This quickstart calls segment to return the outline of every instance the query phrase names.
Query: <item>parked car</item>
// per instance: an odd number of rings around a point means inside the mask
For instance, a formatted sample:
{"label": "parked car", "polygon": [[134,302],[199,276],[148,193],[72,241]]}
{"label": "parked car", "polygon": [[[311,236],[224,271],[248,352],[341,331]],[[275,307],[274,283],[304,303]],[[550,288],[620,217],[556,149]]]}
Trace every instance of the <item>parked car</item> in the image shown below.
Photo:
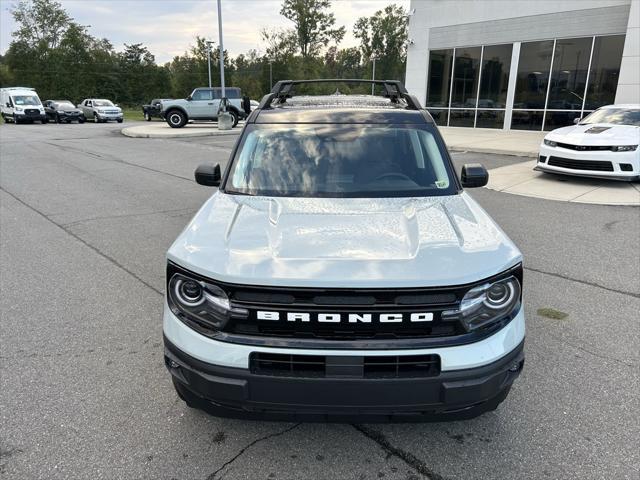
{"label": "parked car", "polygon": [[600,108],[583,119],[575,118],[576,125],[556,129],[547,134],[541,144],[536,170],[549,173],[632,181],[640,181],[640,105],[633,104],[609,105]]}
{"label": "parked car", "polygon": [[25,87],[9,87],[0,89],[0,108],[1,115],[5,123],[32,123],[37,120],[43,123],[47,123],[47,117],[41,101],[37,93],[33,88]]}
{"label": "parked car", "polygon": [[522,301],[522,253],[465,189],[486,185],[489,174],[481,164],[464,165],[459,179],[444,142],[431,116],[399,81],[376,82],[385,88],[386,98],[356,95],[297,97],[293,89],[303,81],[280,81],[248,118],[223,175],[219,165],[200,165],[194,175],[198,184],[218,187],[168,250],[164,311],[165,362],[178,394],[187,404],[220,415],[281,418],[293,412],[301,419],[363,417],[369,420],[469,418],[496,408],[504,400],[524,365],[525,316]]}
{"label": "parked car", "polygon": [[[197,88],[185,99],[169,100],[161,102],[162,108],[162,116],[172,128],[180,128],[187,124],[189,120],[217,121],[218,112],[220,107],[221,93],[221,88],[216,87],[212,88]],[[240,88],[229,87],[225,89],[227,97],[229,101],[228,111],[233,116],[233,126],[235,127],[240,119],[244,119],[251,111],[248,97],[243,99]]]}
{"label": "parked car", "polygon": [[84,123],[86,119],[81,109],[77,108],[73,103],[67,100],[47,100],[43,104],[48,121],[49,120],[55,121],[57,123],[69,123],[76,120],[79,123]]}
{"label": "parked car", "polygon": [[142,106],[143,113],[145,121],[150,121],[154,118],[158,118],[162,119],[162,102],[171,100],[169,99],[154,99],[148,104]]}
{"label": "parked car", "polygon": [[114,105],[110,100],[102,99],[96,99],[90,98],[82,101],[78,106],[82,111],[86,119],[93,119],[95,123],[107,122],[110,120],[114,120],[119,123],[123,123],[123,114],[121,109],[118,105]]}

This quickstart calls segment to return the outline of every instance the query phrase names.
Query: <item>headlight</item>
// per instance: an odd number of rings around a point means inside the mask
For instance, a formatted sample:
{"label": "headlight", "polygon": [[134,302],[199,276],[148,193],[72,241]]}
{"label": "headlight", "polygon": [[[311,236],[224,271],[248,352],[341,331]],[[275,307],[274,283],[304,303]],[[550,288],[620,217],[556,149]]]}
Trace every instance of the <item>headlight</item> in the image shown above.
{"label": "headlight", "polygon": [[21,107],[15,107],[15,111],[20,112],[24,111],[23,110],[23,108]]}
{"label": "headlight", "polygon": [[220,331],[232,317],[244,317],[248,316],[248,310],[232,307],[226,292],[219,287],[210,283],[178,273],[174,273],[169,280],[167,288],[167,298],[169,306],[174,314],[179,317],[195,323],[206,329]]}
{"label": "headlight", "polygon": [[514,275],[494,282],[475,287],[468,291],[463,298],[458,309],[442,312],[442,320],[457,320],[461,322],[466,330],[470,332],[501,320],[510,315],[520,306],[521,296],[521,288],[520,283]]}
{"label": "headlight", "polygon": [[555,147],[557,146],[557,142],[545,139],[544,140],[544,144],[551,147]]}
{"label": "headlight", "polygon": [[638,145],[625,145],[623,146],[613,146],[612,145],[611,150],[615,152],[623,152],[634,151],[637,149]]}

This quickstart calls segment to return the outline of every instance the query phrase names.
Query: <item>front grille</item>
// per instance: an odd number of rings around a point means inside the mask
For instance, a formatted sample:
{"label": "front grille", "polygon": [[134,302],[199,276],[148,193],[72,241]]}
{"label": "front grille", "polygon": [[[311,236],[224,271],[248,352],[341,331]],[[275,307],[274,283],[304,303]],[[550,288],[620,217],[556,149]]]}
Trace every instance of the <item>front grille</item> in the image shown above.
{"label": "front grille", "polygon": [[574,150],[579,151],[607,151],[611,150],[612,146],[603,146],[581,145],[576,145],[564,143],[557,142],[557,146],[562,148]]}
{"label": "front grille", "polygon": [[25,109],[25,114],[31,116],[38,116],[40,115],[40,111],[37,109]]}
{"label": "front grille", "polygon": [[451,345],[476,341],[504,326],[503,322],[497,322],[474,332],[468,332],[461,321],[452,316],[446,317],[443,312],[457,310],[464,295],[476,285],[513,275],[522,280],[521,265],[493,277],[472,284],[440,287],[404,288],[359,288],[353,289],[243,285],[214,281],[185,270],[170,262],[167,267],[167,280],[177,273],[216,284],[226,292],[234,312],[219,331],[192,319],[180,317],[190,326],[204,335],[213,336],[222,341],[254,345],[285,346],[295,344],[303,348],[318,348],[322,344],[329,348],[352,348],[373,349],[386,348],[389,343],[400,342],[415,348],[426,343]]}
{"label": "front grille", "polygon": [[604,171],[613,172],[614,170],[612,162],[602,161],[575,160],[559,157],[551,156],[548,161],[548,165],[577,170]]}
{"label": "front grille", "polygon": [[435,355],[383,356],[322,356],[279,354],[255,352],[250,355],[250,370],[253,374],[269,376],[308,378],[383,378],[387,379],[402,378],[421,378],[438,376],[440,372],[440,357]]}
{"label": "front grille", "polygon": [[[441,311],[455,309],[465,291],[431,291],[427,289],[381,290],[353,290],[349,291],[318,289],[291,289],[281,290],[264,287],[237,287],[228,293],[234,307],[247,309],[250,313],[248,318],[234,318],[225,328],[226,332],[244,335],[310,339],[347,340],[413,338],[460,335],[466,333],[458,321],[440,321]],[[433,313],[433,320],[428,322],[381,323],[374,320],[378,314],[403,314],[405,318],[416,312]],[[304,312],[314,317],[320,314],[340,314],[343,320],[338,323],[322,323],[314,321],[286,321],[287,313]],[[349,323],[346,319],[349,314],[372,315],[372,323]],[[257,320],[257,311],[277,312],[282,320],[276,321]]]}

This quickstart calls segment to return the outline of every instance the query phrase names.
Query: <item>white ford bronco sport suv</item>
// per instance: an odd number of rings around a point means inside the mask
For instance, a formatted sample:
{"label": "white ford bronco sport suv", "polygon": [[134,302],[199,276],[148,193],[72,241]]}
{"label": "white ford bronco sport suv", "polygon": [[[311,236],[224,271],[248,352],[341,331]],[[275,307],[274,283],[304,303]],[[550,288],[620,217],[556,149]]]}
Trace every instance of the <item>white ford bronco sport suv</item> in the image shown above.
{"label": "white ford bronco sport suv", "polygon": [[178,394],[189,405],[217,415],[253,418],[340,421],[355,418],[365,421],[468,419],[495,408],[504,400],[524,365],[525,320],[522,304],[522,253],[463,188],[485,186],[489,176],[481,164],[465,164],[458,179],[445,145],[431,117],[398,81],[373,81],[384,96],[332,95],[315,97],[294,95],[294,88],[330,80],[280,81],[248,118],[223,175],[219,166],[201,165],[194,174],[199,184],[219,187],[169,249],[163,326],[166,364]]}

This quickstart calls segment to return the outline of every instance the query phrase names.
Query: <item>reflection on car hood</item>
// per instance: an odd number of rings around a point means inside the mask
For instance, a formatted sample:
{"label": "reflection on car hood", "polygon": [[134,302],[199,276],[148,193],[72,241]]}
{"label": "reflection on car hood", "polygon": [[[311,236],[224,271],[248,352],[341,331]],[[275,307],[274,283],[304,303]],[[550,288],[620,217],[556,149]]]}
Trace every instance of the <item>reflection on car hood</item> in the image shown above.
{"label": "reflection on car hood", "polygon": [[577,145],[627,145],[631,144],[636,145],[640,142],[640,127],[628,125],[620,125],[603,123],[595,124],[575,125],[554,130],[545,137],[550,140]]}
{"label": "reflection on car hood", "polygon": [[418,198],[352,199],[342,198],[282,198],[229,195],[219,192],[209,199],[170,248],[168,259],[205,276],[227,282],[261,285],[336,287],[408,287],[465,284],[488,277],[521,262],[521,253],[484,211],[465,193],[453,196]]}

